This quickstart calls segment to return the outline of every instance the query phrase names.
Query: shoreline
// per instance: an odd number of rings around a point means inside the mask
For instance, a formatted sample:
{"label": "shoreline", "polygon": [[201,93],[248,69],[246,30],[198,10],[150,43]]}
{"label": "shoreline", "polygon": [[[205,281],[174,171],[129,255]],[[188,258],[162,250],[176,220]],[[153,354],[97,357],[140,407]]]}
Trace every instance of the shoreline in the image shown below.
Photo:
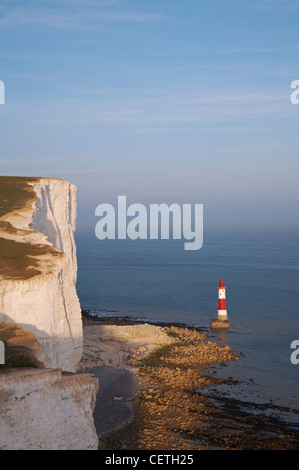
{"label": "shoreline", "polygon": [[[177,322],[155,321],[133,318],[135,317],[127,315],[115,316],[104,316],[104,315],[100,317],[95,314],[91,314],[89,310],[82,309],[82,316],[86,321],[90,320],[93,324],[104,324],[121,325],[119,326],[125,325],[148,324],[160,327],[172,327],[170,326],[178,327],[195,330],[204,333],[208,333],[209,328],[204,326],[195,326],[182,322]],[[117,313],[117,311],[114,312]]]}
{"label": "shoreline", "polygon": [[[138,341],[128,349],[126,340],[121,339],[120,349],[123,349],[122,364],[118,363],[116,368],[125,369],[137,379],[139,385],[129,398],[129,406],[133,407],[130,419],[102,434],[99,439],[99,450],[209,450],[228,449],[232,450],[277,449],[296,449],[298,445],[298,431],[282,420],[280,415],[283,409],[272,403],[261,405],[236,399],[231,399],[220,395],[216,397],[209,390],[210,385],[222,383],[232,386],[237,382],[236,377],[223,380],[215,378],[213,371],[209,370],[210,366],[238,359],[237,355],[228,346],[220,347],[215,343],[208,340],[209,336],[206,332],[206,328],[194,327],[182,324],[150,324],[152,330],[165,334],[172,340],[164,343],[165,337],[161,338],[161,344],[149,347],[142,346],[139,352]],[[86,311],[82,311],[85,332],[88,326],[92,329],[106,325],[110,325],[119,334],[128,327],[140,332],[148,323],[127,317],[111,317],[95,318]],[[95,341],[94,348],[100,347]],[[147,337],[142,337],[145,345]],[[127,404],[124,400],[122,406]],[[109,395],[109,389],[105,393]]]}

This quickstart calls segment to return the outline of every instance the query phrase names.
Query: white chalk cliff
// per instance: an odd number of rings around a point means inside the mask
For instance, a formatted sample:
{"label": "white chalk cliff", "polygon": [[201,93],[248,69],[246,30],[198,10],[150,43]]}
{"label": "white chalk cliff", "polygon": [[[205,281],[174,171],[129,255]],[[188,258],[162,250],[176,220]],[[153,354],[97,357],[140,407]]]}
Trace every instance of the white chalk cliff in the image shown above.
{"label": "white chalk cliff", "polygon": [[27,450],[42,449],[58,450],[85,449],[98,449],[98,440],[93,419],[93,413],[99,381],[88,374],[76,374],[83,349],[83,332],[80,303],[76,291],[77,263],[74,236],[76,217],[76,187],[64,180],[45,178],[26,178],[0,177],[0,321],[20,325],[34,335],[41,347],[39,359],[45,366],[40,368],[29,367],[0,369],[0,449],[23,449]]}
{"label": "white chalk cliff", "polygon": [[7,372],[0,371],[0,450],[96,450],[98,446],[98,439],[96,433],[92,414],[95,404],[95,399],[97,388],[97,380],[89,374],[78,374],[62,373],[60,369],[12,369]]}
{"label": "white chalk cliff", "polygon": [[[4,269],[0,270],[0,321],[11,321],[22,324],[27,330],[32,331],[42,346],[44,357],[44,363],[47,368],[60,368],[65,371],[75,372],[83,350],[81,310],[76,291],[76,280],[77,272],[76,249],[74,237],[76,218],[76,187],[65,180],[39,178],[27,182],[32,188],[35,197],[31,202],[22,208],[3,215],[0,220],[7,223],[0,227],[0,238],[13,241],[17,243],[26,243],[29,248],[39,248],[40,253],[29,253],[25,256],[33,259],[37,265],[29,277],[21,272],[13,276]],[[41,250],[46,246],[50,246],[53,250]]]}

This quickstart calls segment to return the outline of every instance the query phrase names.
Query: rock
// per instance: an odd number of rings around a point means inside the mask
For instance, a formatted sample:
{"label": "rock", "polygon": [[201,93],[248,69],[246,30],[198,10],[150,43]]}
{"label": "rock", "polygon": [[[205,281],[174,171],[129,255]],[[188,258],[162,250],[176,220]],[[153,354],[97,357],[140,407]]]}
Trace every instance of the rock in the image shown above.
{"label": "rock", "polygon": [[119,396],[115,396],[114,399],[116,401],[122,401],[123,399],[123,397]]}
{"label": "rock", "polygon": [[210,328],[213,329],[228,329],[229,327],[229,322],[226,320],[224,321],[216,319],[212,319],[210,322]]}

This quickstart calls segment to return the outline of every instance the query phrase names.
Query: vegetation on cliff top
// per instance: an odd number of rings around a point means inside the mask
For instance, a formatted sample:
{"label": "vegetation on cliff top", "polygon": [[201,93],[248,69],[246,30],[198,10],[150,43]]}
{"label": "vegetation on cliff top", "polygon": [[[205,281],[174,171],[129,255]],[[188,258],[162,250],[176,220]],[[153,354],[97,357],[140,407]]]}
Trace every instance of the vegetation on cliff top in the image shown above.
{"label": "vegetation on cliff top", "polygon": [[[62,256],[55,249],[47,245],[25,243],[16,239],[12,239],[11,235],[14,234],[16,238],[20,234],[24,234],[27,232],[16,229],[10,222],[5,220],[5,216],[14,212],[16,213],[30,208],[30,204],[36,201],[36,195],[30,183],[37,182],[39,178],[16,177],[0,176],[0,275],[2,279],[13,280],[25,280],[41,274],[40,265],[40,260],[43,255]],[[11,234],[9,238],[5,238],[7,234]]]}
{"label": "vegetation on cliff top", "polygon": [[28,182],[33,182],[38,180],[38,178],[16,177],[0,176],[0,218],[13,211],[17,211],[22,209],[30,204],[30,202],[34,202],[36,197],[34,192],[32,188]]}

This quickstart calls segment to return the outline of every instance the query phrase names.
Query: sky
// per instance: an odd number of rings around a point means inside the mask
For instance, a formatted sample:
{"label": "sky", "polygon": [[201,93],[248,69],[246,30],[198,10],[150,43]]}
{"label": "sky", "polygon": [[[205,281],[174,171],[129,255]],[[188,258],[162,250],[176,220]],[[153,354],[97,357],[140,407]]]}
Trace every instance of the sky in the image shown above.
{"label": "sky", "polygon": [[204,205],[204,219],[209,223],[248,224],[298,224],[298,195],[299,106],[291,103],[291,82],[299,79],[298,0],[72,0],[0,0],[0,79],[5,85],[5,104],[0,104],[0,171],[1,175],[57,177],[65,179],[76,185],[78,190],[78,223],[83,224],[94,220],[96,205],[103,203],[116,204],[118,195],[126,195],[129,203],[196,203]]}

